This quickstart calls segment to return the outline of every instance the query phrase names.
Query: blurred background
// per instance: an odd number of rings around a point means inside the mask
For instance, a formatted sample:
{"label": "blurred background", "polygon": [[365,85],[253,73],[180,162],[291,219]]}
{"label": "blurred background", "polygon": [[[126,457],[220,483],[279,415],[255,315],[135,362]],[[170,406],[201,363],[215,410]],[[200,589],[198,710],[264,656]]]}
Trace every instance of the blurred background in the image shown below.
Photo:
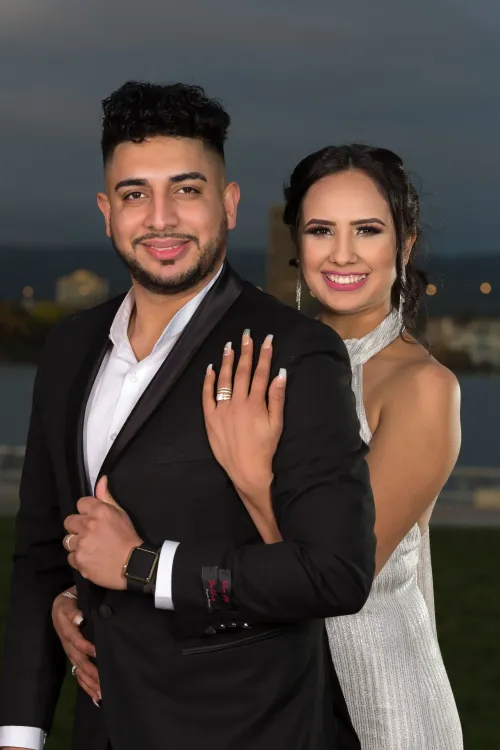
{"label": "blurred background", "polygon": [[[197,0],[172,6],[159,0],[90,0],[72,5],[61,0],[2,0],[0,7],[0,131],[3,180],[0,233],[0,618],[5,617],[13,529],[35,369],[45,337],[52,324],[73,309],[92,306],[128,288],[128,277],[107,242],[94,198],[102,183],[99,142],[101,100],[128,79],[199,84],[224,103],[233,120],[227,151],[229,177],[241,183],[242,199],[238,228],[232,234],[229,258],[244,277],[293,305],[295,270],[288,264],[294,253],[281,220],[282,186],[298,159],[327,144],[360,141],[390,148],[403,157],[422,196],[426,252],[420,264],[430,275],[420,329],[435,356],[455,371],[462,386],[463,445],[459,462],[436,508],[432,531],[439,640],[461,714],[467,750],[500,749],[500,648],[498,644],[500,564],[500,250],[498,226],[500,155],[498,144],[500,109],[497,81],[500,64],[500,4],[495,0],[431,0],[333,3],[329,0],[254,0],[250,3]],[[73,685],[67,682],[48,750],[67,748]]]}

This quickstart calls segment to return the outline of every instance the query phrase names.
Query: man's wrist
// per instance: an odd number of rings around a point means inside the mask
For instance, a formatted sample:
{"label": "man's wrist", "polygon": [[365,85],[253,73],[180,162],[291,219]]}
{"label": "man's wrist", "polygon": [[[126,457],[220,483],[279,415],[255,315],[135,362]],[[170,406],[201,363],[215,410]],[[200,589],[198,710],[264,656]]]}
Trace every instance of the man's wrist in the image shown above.
{"label": "man's wrist", "polygon": [[156,578],[160,551],[156,546],[143,541],[131,549],[123,568],[123,576],[125,580],[126,589],[133,592],[154,595]]}

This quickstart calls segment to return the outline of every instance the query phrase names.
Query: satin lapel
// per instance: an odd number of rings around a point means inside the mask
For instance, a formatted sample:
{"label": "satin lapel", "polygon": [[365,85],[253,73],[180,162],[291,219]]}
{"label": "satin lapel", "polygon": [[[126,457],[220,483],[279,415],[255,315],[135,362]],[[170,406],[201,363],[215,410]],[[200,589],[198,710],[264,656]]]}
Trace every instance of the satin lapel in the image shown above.
{"label": "satin lapel", "polygon": [[242,292],[242,280],[227,266],[218,280],[206,296],[177,341],[174,347],[131,413],[114,442],[101,468],[98,478],[108,473],[111,467],[133,438],[162,402],[180,377],[208,336]]}
{"label": "satin lapel", "polygon": [[77,363],[75,376],[69,393],[67,409],[67,428],[66,443],[68,466],[74,470],[70,472],[74,479],[73,486],[73,491],[78,498],[91,494],[91,489],[88,483],[84,459],[83,434],[86,406],[95,380],[105,356],[111,347],[109,336],[110,327],[123,298],[119,298],[115,306],[106,311],[106,314],[96,327],[90,329],[86,341],[78,341],[77,345],[81,347],[82,357]]}

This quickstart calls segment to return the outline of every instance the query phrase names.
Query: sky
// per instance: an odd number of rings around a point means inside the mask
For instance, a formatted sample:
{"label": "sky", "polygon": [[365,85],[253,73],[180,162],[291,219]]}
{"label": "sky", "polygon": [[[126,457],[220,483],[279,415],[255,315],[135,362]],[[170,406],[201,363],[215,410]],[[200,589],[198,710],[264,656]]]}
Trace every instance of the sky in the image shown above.
{"label": "sky", "polygon": [[269,205],[281,201],[282,185],[297,162],[308,153],[330,143],[362,141],[390,148],[402,155],[422,194],[427,245],[432,253],[461,254],[497,253],[500,249],[497,216],[500,209],[498,178],[500,171],[500,3],[496,0],[378,0],[352,0],[340,3],[333,0],[194,0],[172,3],[160,0],[87,0],[75,4],[62,0],[2,0],[0,7],[0,137],[4,186],[0,203],[0,245],[94,245],[106,242],[94,195],[103,186],[99,147],[101,100],[128,79],[199,84],[224,103],[233,120],[226,153],[229,177],[239,182],[243,193],[238,225],[230,241],[234,248],[266,247]]}

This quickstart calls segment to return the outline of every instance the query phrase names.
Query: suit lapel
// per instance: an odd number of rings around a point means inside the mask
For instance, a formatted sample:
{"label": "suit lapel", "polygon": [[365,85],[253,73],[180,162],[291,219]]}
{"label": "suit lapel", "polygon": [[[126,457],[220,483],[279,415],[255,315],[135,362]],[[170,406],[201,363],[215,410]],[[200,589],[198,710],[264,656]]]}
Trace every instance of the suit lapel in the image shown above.
{"label": "suit lapel", "polygon": [[103,463],[97,480],[108,473],[110,469],[130,442],[166,397],[209,335],[239,296],[243,288],[241,280],[226,264],[224,271],[200,305],[150,384],[132,411],[115,440]]}
{"label": "suit lapel", "polygon": [[110,327],[124,296],[116,299],[116,305],[112,305],[100,321],[88,331],[88,338],[78,341],[78,345],[81,356],[75,362],[75,376],[72,382],[68,398],[66,421],[66,440],[67,462],[72,480],[72,486],[73,494],[78,498],[91,494],[91,489],[88,483],[84,459],[83,435],[86,406],[94,383],[104,358],[111,347],[109,336]]}

